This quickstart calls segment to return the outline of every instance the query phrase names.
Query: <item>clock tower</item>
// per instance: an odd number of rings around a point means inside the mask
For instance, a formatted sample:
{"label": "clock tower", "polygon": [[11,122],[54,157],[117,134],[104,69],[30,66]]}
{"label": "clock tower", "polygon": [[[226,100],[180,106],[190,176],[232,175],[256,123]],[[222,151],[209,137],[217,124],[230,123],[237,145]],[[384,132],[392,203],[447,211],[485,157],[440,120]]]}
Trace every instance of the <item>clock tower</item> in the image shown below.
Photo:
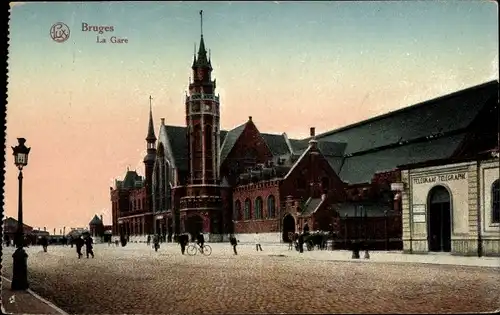
{"label": "clock tower", "polygon": [[211,78],[212,69],[210,55],[206,51],[203,34],[203,12],[200,10],[201,28],[201,38],[198,50],[195,54],[192,66],[192,78],[189,83],[189,92],[185,100],[186,122],[186,133],[188,148],[189,172],[185,197],[181,198],[180,205],[180,212],[181,230],[192,235],[200,233],[209,234],[212,239],[222,232],[222,204],[220,186],[219,161],[220,139],[220,109],[219,96],[215,94],[216,81]]}

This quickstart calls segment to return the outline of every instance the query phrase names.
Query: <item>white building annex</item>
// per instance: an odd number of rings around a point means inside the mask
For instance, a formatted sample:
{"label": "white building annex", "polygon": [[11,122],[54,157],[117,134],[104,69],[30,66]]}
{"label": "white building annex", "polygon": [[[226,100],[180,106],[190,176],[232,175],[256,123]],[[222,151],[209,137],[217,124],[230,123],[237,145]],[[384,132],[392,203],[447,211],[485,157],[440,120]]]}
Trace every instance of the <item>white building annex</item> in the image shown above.
{"label": "white building annex", "polygon": [[408,253],[449,252],[456,255],[479,256],[500,256],[500,165],[498,155],[498,148],[485,156],[471,160],[453,162],[444,160],[431,163],[427,166],[407,166],[402,169],[402,195],[403,249]]}

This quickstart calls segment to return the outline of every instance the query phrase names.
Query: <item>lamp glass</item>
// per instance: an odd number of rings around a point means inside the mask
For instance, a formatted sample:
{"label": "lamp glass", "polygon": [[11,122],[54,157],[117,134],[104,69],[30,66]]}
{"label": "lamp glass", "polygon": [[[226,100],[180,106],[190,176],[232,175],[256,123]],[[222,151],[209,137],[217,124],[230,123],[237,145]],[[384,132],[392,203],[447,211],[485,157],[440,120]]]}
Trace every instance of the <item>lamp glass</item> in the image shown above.
{"label": "lamp glass", "polygon": [[26,166],[27,164],[27,159],[28,157],[26,153],[17,152],[17,154],[15,156],[15,165],[19,167]]}

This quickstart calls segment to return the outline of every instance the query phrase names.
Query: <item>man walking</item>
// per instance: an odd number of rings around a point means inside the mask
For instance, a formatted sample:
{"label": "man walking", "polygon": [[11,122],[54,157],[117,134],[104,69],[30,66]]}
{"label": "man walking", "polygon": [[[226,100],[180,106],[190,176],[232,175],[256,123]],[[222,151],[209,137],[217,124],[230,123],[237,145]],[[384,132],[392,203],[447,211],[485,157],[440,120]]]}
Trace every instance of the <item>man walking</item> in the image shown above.
{"label": "man walking", "polygon": [[154,247],[155,251],[159,251],[158,250],[160,246],[160,239],[159,235],[155,234],[153,238]]}
{"label": "man walking", "polygon": [[181,252],[183,256],[184,255],[186,247],[189,241],[189,238],[187,234],[182,234],[180,236],[179,234],[178,240],[181,248]]}
{"label": "man walking", "polygon": [[76,249],[78,256],[79,260],[82,256],[82,254],[81,250],[84,244],[84,242],[80,235],[78,238],[74,239],[72,243],[74,243],[76,247]]}
{"label": "man walking", "polygon": [[85,240],[86,251],[86,255],[88,259],[90,254],[94,259],[93,246],[92,247],[93,242],[92,237],[88,236],[87,236]]}
{"label": "man walking", "polygon": [[304,234],[302,232],[298,237],[298,248],[300,253],[303,253],[304,238]]}
{"label": "man walking", "polygon": [[258,232],[256,232],[254,237],[256,246],[256,250],[259,251],[259,250],[262,251],[262,248],[260,242],[260,238]]}
{"label": "man walking", "polygon": [[229,240],[230,240],[230,244],[232,245],[234,253],[234,255],[237,255],[237,251],[236,247],[237,245],[237,241],[234,235],[232,234],[231,233]]}

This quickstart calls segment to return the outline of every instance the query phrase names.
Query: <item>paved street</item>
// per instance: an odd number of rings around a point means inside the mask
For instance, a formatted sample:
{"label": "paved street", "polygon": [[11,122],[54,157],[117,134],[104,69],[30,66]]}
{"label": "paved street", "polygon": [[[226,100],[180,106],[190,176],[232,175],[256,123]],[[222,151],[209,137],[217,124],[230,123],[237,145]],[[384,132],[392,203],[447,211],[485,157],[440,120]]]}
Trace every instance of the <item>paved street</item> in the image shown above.
{"label": "paved street", "polygon": [[[330,260],[317,258],[333,254],[307,252],[300,256],[297,252],[288,252],[284,246],[263,246],[264,251],[256,253],[251,245],[239,245],[239,256],[232,255],[228,244],[210,244],[214,250],[211,256],[182,256],[178,247],[173,244],[163,245],[157,254],[145,244],[131,244],[124,248],[105,245],[95,245],[96,258],[77,260],[74,247],[49,247],[49,252],[44,254],[38,246],[28,248],[31,289],[69,313],[104,314],[213,314],[258,313],[389,313],[406,312],[419,313],[474,312],[491,311],[499,308],[500,273],[498,268],[446,265],[384,262],[373,253],[373,261],[346,261],[348,252],[335,253],[343,259]],[[10,259],[4,263],[4,273],[9,278],[12,268]]]}

